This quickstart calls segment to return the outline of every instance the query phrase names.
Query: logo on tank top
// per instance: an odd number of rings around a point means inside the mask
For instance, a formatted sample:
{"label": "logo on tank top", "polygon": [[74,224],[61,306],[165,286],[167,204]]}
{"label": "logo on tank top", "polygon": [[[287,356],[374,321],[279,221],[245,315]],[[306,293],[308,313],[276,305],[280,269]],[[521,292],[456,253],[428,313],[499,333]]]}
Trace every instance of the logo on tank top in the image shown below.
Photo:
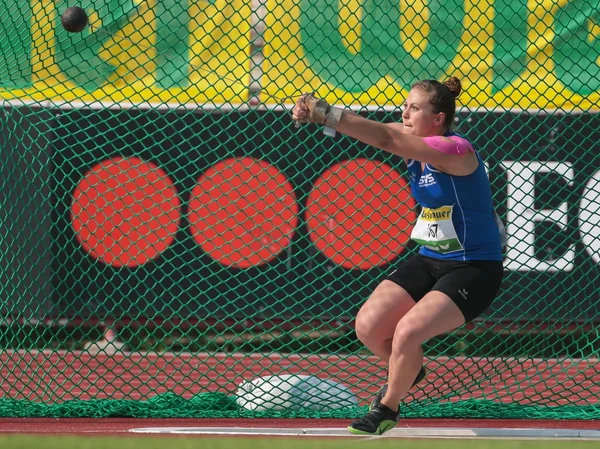
{"label": "logo on tank top", "polygon": [[431,173],[427,173],[429,174],[422,175],[419,180],[419,184],[418,182],[419,187],[424,187],[431,186],[436,184],[436,181],[434,177]]}

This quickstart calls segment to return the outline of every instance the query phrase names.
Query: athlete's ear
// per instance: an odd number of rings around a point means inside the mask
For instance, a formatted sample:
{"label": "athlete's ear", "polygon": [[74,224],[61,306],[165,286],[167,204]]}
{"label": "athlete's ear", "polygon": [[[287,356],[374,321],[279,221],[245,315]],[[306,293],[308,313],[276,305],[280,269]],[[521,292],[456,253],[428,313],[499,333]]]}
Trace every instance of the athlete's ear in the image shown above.
{"label": "athlete's ear", "polygon": [[443,124],[445,120],[445,113],[441,112],[437,114],[435,120],[435,124],[438,125],[438,126]]}

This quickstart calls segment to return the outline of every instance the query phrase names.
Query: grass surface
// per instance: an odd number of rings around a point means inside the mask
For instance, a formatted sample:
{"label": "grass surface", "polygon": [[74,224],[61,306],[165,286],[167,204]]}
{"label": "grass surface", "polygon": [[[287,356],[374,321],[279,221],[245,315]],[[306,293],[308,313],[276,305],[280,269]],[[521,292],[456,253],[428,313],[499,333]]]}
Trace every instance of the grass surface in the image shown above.
{"label": "grass surface", "polygon": [[589,441],[525,440],[441,439],[408,439],[386,438],[369,439],[359,438],[311,438],[307,437],[291,438],[220,438],[164,436],[145,436],[141,437],[125,435],[121,437],[85,436],[60,436],[0,435],[0,448],[5,449],[161,449],[165,448],[184,449],[349,449],[353,448],[386,449],[543,449],[591,449],[600,447],[600,441]]}

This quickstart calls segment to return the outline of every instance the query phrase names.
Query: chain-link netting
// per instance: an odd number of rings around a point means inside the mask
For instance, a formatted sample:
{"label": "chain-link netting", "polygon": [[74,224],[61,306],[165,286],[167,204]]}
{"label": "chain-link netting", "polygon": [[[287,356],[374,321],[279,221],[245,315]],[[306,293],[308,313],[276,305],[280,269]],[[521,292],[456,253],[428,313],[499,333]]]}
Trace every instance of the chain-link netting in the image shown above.
{"label": "chain-link netting", "polygon": [[[305,91],[379,121],[400,121],[400,107],[415,80],[457,76],[463,84],[455,126],[472,141],[486,161],[497,209],[508,233],[503,289],[493,306],[476,322],[425,343],[427,378],[411,390],[400,412],[405,416],[436,417],[600,418],[600,374],[598,367],[600,306],[600,146],[600,11],[597,0],[405,0],[397,2],[386,0],[84,0],[75,5],[59,0],[0,0],[1,175],[0,180],[0,416],[273,416],[360,417],[386,375],[385,367],[356,340],[352,319],[378,282],[418,248],[408,237],[418,214],[401,159],[339,135],[330,138],[313,126],[294,127],[289,114],[294,98]],[[289,374],[296,389],[285,390],[287,405],[270,403],[265,390],[261,407],[247,407],[237,393],[242,382]],[[293,400],[317,387],[314,377],[343,392],[350,402]],[[61,28],[61,15],[70,5],[84,8],[91,22],[81,33],[70,33]]]}

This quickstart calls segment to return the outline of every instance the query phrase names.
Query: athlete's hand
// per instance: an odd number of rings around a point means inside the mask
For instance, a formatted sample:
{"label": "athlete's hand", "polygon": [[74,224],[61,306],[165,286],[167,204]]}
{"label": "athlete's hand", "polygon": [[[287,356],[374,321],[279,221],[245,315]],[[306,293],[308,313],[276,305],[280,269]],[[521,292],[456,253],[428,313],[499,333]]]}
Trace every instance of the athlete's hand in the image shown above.
{"label": "athlete's hand", "polygon": [[292,119],[298,123],[308,123],[325,124],[334,128],[340,120],[341,114],[341,109],[333,108],[325,101],[317,98],[311,94],[304,94],[299,97],[292,111]]}

